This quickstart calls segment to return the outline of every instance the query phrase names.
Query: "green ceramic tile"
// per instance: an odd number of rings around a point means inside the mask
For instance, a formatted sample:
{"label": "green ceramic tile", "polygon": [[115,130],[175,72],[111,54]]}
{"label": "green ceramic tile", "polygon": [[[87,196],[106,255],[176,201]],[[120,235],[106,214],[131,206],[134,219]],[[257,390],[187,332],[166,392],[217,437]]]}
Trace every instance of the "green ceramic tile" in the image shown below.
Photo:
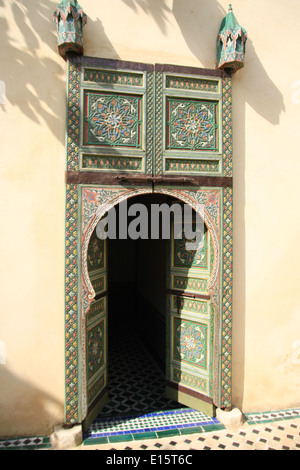
{"label": "green ceramic tile", "polygon": [[172,429],[174,430],[157,431],[157,435],[159,438],[171,436],[180,435],[180,433],[178,429]]}
{"label": "green ceramic tile", "polygon": [[133,435],[133,439],[136,440],[153,439],[157,438],[157,433],[155,432],[142,432],[144,433],[134,434]]}
{"label": "green ceramic tile", "polygon": [[225,429],[224,425],[220,424],[216,424],[212,425],[205,425],[203,426],[204,432],[208,432],[213,431],[221,430]]}
{"label": "green ceramic tile", "polygon": [[204,432],[204,428],[200,426],[195,426],[197,427],[184,428],[180,429],[180,434],[185,435],[187,435],[197,433],[202,433]]}
{"label": "green ceramic tile", "polygon": [[123,435],[109,436],[108,439],[110,443],[130,441],[134,440],[131,434],[125,434],[127,435]]}
{"label": "green ceramic tile", "polygon": [[104,444],[108,443],[108,438],[106,437],[96,437],[88,439],[87,439],[83,441],[83,445],[89,445],[100,444]]}

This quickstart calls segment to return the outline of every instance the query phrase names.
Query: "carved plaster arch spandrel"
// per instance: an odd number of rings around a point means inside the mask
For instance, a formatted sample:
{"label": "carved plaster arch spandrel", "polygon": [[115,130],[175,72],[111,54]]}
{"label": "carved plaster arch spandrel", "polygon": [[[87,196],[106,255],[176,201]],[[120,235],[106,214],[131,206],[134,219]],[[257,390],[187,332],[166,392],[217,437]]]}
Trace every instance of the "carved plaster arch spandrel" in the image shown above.
{"label": "carved plaster arch spandrel", "polygon": [[[204,220],[211,234],[214,248],[215,256],[209,288],[212,295],[215,290],[219,270],[220,252],[220,245],[219,241],[220,229],[220,190],[183,190],[164,188],[139,188],[129,189],[127,188],[107,189],[91,187],[84,187],[82,190],[82,230],[81,245],[82,281],[82,315],[85,316],[95,296],[94,290],[90,281],[87,266],[87,252],[90,239],[93,232],[101,218],[113,207],[122,202],[132,197],[144,194],[165,194],[176,198],[190,205]],[[213,300],[216,304],[216,298],[213,294]]]}

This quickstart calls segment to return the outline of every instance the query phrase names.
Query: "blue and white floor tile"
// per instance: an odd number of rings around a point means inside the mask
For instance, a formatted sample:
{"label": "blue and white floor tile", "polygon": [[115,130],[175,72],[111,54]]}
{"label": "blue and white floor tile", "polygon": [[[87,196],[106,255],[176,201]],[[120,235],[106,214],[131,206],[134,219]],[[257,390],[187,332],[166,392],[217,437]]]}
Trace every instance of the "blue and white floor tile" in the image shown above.
{"label": "blue and white floor tile", "polygon": [[200,412],[183,406],[165,397],[165,379],[163,373],[146,350],[139,338],[124,334],[124,328],[114,332],[114,339],[110,341],[109,358],[110,362],[109,373],[110,400],[86,433],[84,437],[84,444],[94,443],[96,438],[99,443],[111,442],[123,439],[127,441],[137,439],[157,438],[194,432],[203,432],[204,427],[212,426],[216,429],[223,427],[216,418],[211,418]]}

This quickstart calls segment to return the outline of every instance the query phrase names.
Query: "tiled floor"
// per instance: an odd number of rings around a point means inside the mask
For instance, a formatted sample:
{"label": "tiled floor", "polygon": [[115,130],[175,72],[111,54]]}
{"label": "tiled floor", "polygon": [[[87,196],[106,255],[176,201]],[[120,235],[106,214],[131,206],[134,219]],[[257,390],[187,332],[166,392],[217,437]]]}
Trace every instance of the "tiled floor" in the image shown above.
{"label": "tiled floor", "polygon": [[114,339],[109,342],[110,347],[109,354],[110,365],[109,372],[110,400],[84,436],[84,444],[101,443],[138,440],[150,438],[159,438],[171,435],[185,434],[191,430],[201,432],[203,431],[203,426],[212,426],[217,429],[220,425],[217,419],[208,417],[204,414],[181,405],[166,398],[164,393],[165,385],[163,373],[146,350],[138,337],[130,335],[123,327],[113,331]]}
{"label": "tiled floor", "polygon": [[126,326],[112,326],[110,330],[112,337],[109,338],[108,367],[108,379],[110,400],[100,414],[99,419],[118,415],[142,413],[146,413],[163,410],[173,409],[181,407],[178,403],[167,399],[164,394],[165,385],[163,372],[161,370],[153,360],[138,337],[132,333],[132,331],[126,330]]}
{"label": "tiled floor", "polygon": [[244,424],[238,429],[233,431],[229,429],[206,431],[199,433],[175,436],[171,436],[158,439],[146,439],[141,441],[135,440],[128,442],[112,442],[104,444],[80,446],[77,450],[129,451],[151,451],[155,453],[161,451],[170,451],[174,452],[187,451],[212,450],[300,450],[300,409],[288,411],[295,412],[296,417],[292,419],[283,419],[266,423],[254,424]]}
{"label": "tiled floor", "polygon": [[[300,409],[281,410],[277,412],[249,413],[244,417],[246,421],[240,428],[233,431],[224,427],[216,418],[211,418],[201,413],[183,406],[164,397],[164,375],[142,346],[138,338],[131,338],[122,328],[114,333],[114,341],[110,341],[109,357],[110,361],[109,377],[110,391],[110,400],[84,436],[83,444],[75,450],[150,450],[154,451],[165,450],[252,450],[257,449],[300,450]],[[34,437],[29,438],[0,441],[0,449],[50,449],[49,437]]]}

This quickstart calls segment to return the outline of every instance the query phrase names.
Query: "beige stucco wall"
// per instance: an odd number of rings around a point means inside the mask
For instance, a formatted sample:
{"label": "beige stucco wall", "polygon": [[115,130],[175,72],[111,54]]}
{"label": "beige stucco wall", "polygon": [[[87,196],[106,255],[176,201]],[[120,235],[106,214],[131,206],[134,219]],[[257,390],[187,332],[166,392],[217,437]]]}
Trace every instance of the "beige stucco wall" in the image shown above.
{"label": "beige stucco wall", "polygon": [[[64,250],[65,89],[66,65],[57,53],[55,27],[51,16],[58,2],[51,0],[0,0],[0,80],[6,84],[6,100],[2,89],[0,109],[1,121],[1,168],[0,177],[1,255],[0,278],[1,291],[0,328],[0,436],[46,433],[52,425],[64,421]],[[300,0],[253,0],[249,2],[234,0],[233,6],[237,19],[248,30],[246,65],[233,77],[234,169],[234,303],[233,328],[233,404],[246,411],[284,408],[299,405],[300,361],[299,231],[299,164],[300,58],[296,51],[300,21]],[[85,31],[85,55],[154,63],[168,63],[215,68],[215,42],[220,23],[227,11],[228,2],[223,0],[81,0],[81,5],[89,17]]]}

